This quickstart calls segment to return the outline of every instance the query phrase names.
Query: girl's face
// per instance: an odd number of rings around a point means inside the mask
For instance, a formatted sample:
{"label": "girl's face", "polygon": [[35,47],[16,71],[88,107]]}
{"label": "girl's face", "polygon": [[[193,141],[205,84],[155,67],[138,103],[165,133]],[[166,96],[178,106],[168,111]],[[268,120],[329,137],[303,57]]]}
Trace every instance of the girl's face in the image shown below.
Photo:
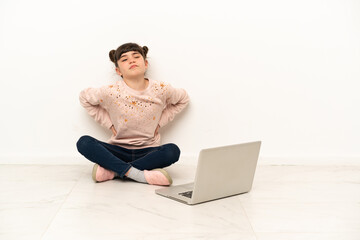
{"label": "girl's face", "polygon": [[148,63],[147,59],[146,62],[143,57],[139,52],[135,51],[128,51],[130,52],[123,53],[117,63],[119,67],[116,68],[116,71],[120,76],[123,75],[123,78],[132,78],[141,76],[143,77],[147,68],[148,68]]}

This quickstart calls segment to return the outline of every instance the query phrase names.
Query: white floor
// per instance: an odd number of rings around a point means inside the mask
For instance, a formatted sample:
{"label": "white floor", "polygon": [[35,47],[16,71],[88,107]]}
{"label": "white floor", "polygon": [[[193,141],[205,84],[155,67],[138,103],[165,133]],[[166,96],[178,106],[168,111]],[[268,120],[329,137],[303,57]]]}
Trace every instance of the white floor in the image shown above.
{"label": "white floor", "polygon": [[[44,239],[48,240],[61,239],[165,239],[222,239],[297,240],[301,239],[332,240],[360,240],[360,166],[282,166],[258,165],[252,192],[245,194],[194,206],[190,206],[156,195],[153,190],[160,187],[127,181],[115,180],[102,183],[94,183],[91,178],[92,165],[0,165],[0,239]],[[174,179],[174,185],[192,181],[196,167],[179,163],[167,169]]]}

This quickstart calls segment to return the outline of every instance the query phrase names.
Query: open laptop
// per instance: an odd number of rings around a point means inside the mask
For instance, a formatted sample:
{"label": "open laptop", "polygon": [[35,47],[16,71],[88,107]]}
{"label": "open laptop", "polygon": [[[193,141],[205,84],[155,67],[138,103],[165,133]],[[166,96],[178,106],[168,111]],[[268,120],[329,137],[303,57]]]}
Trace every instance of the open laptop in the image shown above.
{"label": "open laptop", "polygon": [[251,142],[220,147],[204,149],[201,150],[198,158],[198,162],[195,179],[193,183],[157,189],[154,191],[158,194],[183,203],[191,205],[231,196],[243,193],[249,192],[252,186],[253,181],[261,145],[261,141],[257,141],[255,142]]}

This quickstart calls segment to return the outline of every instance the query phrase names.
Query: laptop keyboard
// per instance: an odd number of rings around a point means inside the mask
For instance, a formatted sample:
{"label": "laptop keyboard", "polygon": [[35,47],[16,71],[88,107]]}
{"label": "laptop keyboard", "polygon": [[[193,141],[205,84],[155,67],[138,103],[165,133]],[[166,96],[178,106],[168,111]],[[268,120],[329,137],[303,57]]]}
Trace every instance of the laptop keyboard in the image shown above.
{"label": "laptop keyboard", "polygon": [[179,193],[179,195],[184,196],[188,198],[191,198],[192,196],[193,191],[189,191],[185,192]]}

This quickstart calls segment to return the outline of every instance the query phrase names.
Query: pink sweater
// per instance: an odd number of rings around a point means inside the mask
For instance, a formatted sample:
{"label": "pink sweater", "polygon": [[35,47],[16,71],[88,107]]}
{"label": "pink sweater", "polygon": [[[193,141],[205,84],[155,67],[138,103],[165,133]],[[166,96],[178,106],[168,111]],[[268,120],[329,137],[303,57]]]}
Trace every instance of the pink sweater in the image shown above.
{"label": "pink sweater", "polygon": [[148,87],[142,91],[138,91],[131,88],[122,80],[117,81],[114,85],[108,85],[97,88],[87,88],[80,92],[80,103],[95,120],[109,130],[113,124],[117,132],[116,136],[112,135],[108,143],[131,149],[160,146],[160,133],[154,134],[158,124],[162,127],[172,120],[180,112],[186,107],[189,102],[189,98],[185,90],[174,88],[169,84],[149,79]]}

